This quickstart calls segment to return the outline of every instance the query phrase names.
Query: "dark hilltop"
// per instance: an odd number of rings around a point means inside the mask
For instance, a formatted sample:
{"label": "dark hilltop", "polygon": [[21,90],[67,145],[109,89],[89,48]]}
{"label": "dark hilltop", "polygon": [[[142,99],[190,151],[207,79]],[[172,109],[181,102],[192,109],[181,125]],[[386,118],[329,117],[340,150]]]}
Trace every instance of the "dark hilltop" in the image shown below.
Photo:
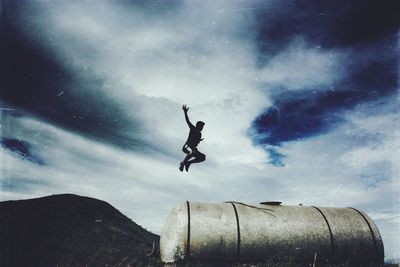
{"label": "dark hilltop", "polygon": [[63,194],[34,199],[0,202],[0,266],[159,266],[159,236],[147,231],[125,216],[109,204],[96,199],[69,194]]}

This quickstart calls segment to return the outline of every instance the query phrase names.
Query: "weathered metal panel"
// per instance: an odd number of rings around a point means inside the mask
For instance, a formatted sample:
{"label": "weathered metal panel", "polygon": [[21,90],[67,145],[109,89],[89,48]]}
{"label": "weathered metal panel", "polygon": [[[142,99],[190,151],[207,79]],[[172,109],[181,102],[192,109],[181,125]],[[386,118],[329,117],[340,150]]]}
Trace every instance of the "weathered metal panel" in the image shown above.
{"label": "weathered metal panel", "polygon": [[376,257],[379,262],[383,264],[384,254],[384,247],[383,243],[382,238],[378,229],[376,225],[369,216],[364,213],[363,211],[359,210],[357,210],[366,220],[371,228],[372,234],[375,240],[376,244]]}
{"label": "weathered metal panel", "polygon": [[170,263],[182,261],[188,256],[188,238],[189,228],[188,207],[188,203],[178,203],[173,209],[168,216],[164,227],[161,234],[160,243],[160,248],[161,260],[166,263]]}
{"label": "weathered metal panel", "polygon": [[[352,208],[320,208],[323,212],[331,225],[334,247],[334,260],[338,262],[343,261],[345,258],[347,262],[369,263],[370,262],[380,262],[383,257],[380,252],[383,250],[383,246],[378,244],[377,241],[376,232],[378,232],[379,240],[381,239],[376,227],[365,214],[363,214],[359,211]],[[372,228],[371,230],[371,225],[374,225],[376,233]]]}
{"label": "weathered metal panel", "polygon": [[270,260],[279,261],[305,261],[312,262],[317,252],[323,258],[329,258],[331,251],[331,242],[328,228],[324,219],[318,211],[311,207],[275,206],[272,205],[252,206],[240,204],[236,204],[238,211],[240,226],[241,238],[241,260],[245,262],[261,262]]}
{"label": "weathered metal panel", "polygon": [[190,223],[192,227],[190,235],[190,257],[194,260],[202,260],[209,261],[213,260],[222,261],[231,261],[236,258],[237,244],[237,228],[235,214],[232,205],[228,204],[220,204],[208,205],[204,203],[190,203]]}

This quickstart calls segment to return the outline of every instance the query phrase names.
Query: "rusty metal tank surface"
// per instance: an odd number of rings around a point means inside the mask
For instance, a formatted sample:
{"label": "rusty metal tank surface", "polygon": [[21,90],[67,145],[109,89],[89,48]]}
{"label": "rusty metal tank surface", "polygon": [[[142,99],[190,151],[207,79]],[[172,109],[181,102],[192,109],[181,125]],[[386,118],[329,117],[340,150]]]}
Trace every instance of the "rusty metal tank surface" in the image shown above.
{"label": "rusty metal tank surface", "polygon": [[191,203],[187,202],[178,204],[170,213],[161,234],[160,245],[161,260],[165,263],[194,262],[234,262],[238,263],[287,262],[310,264],[320,263],[378,266],[383,263],[384,254],[382,239],[374,222],[364,212],[351,208],[324,208],[301,206],[284,206],[277,202],[269,202],[256,206],[236,202],[220,203]]}

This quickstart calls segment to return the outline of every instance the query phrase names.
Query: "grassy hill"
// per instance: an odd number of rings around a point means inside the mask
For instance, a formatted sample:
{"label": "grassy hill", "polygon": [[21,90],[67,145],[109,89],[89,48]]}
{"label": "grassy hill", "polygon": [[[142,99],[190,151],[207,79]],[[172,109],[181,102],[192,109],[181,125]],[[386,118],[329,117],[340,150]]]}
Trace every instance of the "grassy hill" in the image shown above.
{"label": "grassy hill", "polygon": [[10,201],[0,202],[0,266],[159,266],[159,236],[147,231],[132,221],[106,202],[91,198],[68,194],[63,194],[28,200]]}

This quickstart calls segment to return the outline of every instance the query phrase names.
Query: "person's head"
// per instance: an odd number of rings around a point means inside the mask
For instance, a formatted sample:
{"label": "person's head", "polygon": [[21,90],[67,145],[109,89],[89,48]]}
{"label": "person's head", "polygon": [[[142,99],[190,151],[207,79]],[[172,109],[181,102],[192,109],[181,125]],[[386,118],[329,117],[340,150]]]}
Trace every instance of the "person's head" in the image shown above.
{"label": "person's head", "polygon": [[196,128],[200,131],[202,131],[203,127],[204,127],[205,123],[201,121],[198,121],[196,124]]}

